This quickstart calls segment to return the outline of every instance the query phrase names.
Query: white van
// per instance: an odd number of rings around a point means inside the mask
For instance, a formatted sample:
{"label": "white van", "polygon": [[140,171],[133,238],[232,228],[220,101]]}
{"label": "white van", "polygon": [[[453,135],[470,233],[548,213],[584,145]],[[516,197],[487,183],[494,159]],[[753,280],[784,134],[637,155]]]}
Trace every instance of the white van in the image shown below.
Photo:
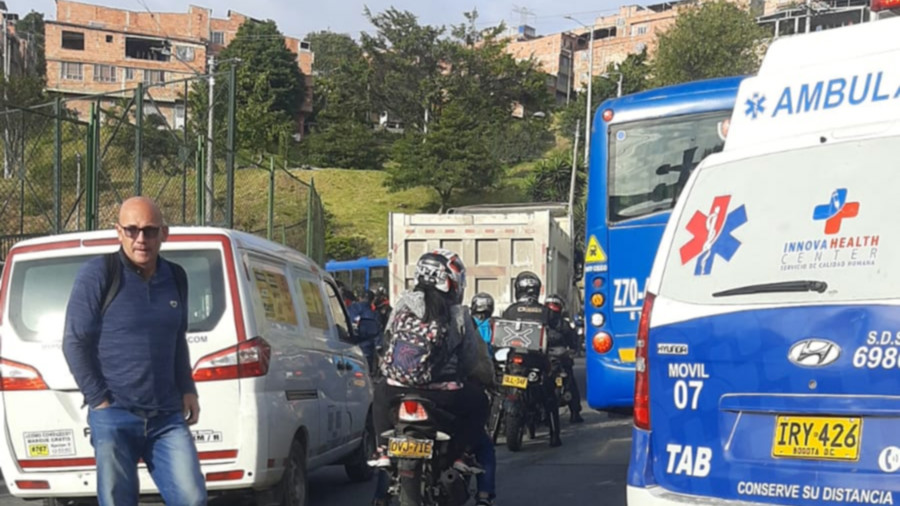
{"label": "white van", "polygon": [[779,40],[770,47],[758,75],[742,82],[724,151],[706,158],[691,176],[670,218],[652,269],[638,331],[633,438],[627,491],[628,505],[722,504],[731,505],[900,504],[900,382],[900,228],[900,38],[900,17]]}
{"label": "white van", "polygon": [[[257,492],[261,504],[306,505],[306,475],[309,470],[329,464],[344,464],[351,480],[365,480],[372,476],[365,459],[375,450],[371,412],[373,392],[365,360],[359,348],[351,343],[351,329],[339,293],[327,272],[296,251],[249,234],[222,229],[173,227],[160,255],[183,266],[189,278],[189,326],[187,338],[202,410],[199,423],[191,427],[210,494],[237,490]],[[24,498],[46,498],[45,505],[63,504],[60,499],[96,496],[96,475],[83,398],[67,366],[61,348],[64,314],[76,273],[87,259],[119,249],[113,230],[43,237],[18,243],[8,254],[0,288],[0,358],[2,435],[0,439],[0,468],[12,495]],[[142,463],[140,471],[141,494],[156,494],[153,482]]]}

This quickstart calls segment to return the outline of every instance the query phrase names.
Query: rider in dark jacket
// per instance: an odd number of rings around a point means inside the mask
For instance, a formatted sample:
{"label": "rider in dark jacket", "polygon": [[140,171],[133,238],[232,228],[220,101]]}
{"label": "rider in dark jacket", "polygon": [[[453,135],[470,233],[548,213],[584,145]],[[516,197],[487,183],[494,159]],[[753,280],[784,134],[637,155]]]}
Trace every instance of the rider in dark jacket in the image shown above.
{"label": "rider in dark jacket", "polygon": [[[549,346],[564,347],[573,350],[578,350],[578,335],[567,323],[564,319],[565,305],[564,300],[559,296],[554,294],[546,297],[544,306],[549,310],[550,318],[550,327],[548,333],[548,340]],[[574,375],[572,358],[568,354],[560,357],[562,366],[570,379],[570,391],[572,398],[569,404],[570,416],[570,423],[580,423],[584,421],[580,414],[581,410],[581,397],[577,382]]]}
{"label": "rider in dark jacket", "polygon": [[[501,317],[506,320],[515,320],[535,322],[539,323],[545,327],[545,333],[550,329],[550,317],[549,310],[543,305],[538,300],[542,284],[538,276],[531,272],[525,271],[516,276],[514,287],[516,302],[508,307]],[[561,446],[559,409],[552,383],[548,382],[547,390],[544,403],[550,419],[550,447]]]}

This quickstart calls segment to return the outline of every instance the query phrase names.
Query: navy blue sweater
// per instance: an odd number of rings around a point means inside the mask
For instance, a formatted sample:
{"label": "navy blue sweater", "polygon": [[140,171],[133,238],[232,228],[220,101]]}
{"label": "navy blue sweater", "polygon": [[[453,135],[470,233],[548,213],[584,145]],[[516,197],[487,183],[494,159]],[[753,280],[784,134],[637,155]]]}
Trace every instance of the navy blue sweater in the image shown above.
{"label": "navy blue sweater", "polygon": [[78,272],[67,307],[63,350],[70,369],[88,405],[94,407],[107,400],[116,405],[130,409],[169,411],[181,411],[183,393],[197,393],[191,374],[191,364],[185,335],[187,327],[187,302],[180,300],[173,270],[182,268],[160,258],[154,275],[147,282],[139,275],[140,270],[120,250],[122,272],[120,290],[105,313],[100,315],[107,274],[103,256],[88,261]]}

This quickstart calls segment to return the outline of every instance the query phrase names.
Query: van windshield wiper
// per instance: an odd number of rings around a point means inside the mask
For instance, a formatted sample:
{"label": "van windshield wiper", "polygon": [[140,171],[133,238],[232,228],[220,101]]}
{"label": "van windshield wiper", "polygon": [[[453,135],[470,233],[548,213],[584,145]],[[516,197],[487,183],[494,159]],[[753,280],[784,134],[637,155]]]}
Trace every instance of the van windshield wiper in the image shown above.
{"label": "van windshield wiper", "polygon": [[749,285],[713,293],[712,297],[721,297],[765,293],[798,292],[813,292],[824,293],[828,286],[825,281],[806,280],[797,281],[777,282]]}

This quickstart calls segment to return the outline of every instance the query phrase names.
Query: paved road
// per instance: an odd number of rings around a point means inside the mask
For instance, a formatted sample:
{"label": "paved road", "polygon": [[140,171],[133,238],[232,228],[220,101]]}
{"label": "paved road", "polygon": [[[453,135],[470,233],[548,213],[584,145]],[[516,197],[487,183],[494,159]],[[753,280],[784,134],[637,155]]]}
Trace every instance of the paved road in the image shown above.
{"label": "paved road", "polygon": [[[629,456],[631,427],[630,419],[609,419],[606,414],[585,410],[586,423],[579,425],[569,425],[565,415],[563,425],[563,447],[550,449],[546,435],[539,435],[535,441],[526,441],[522,450],[516,453],[509,452],[502,444],[497,447],[498,469],[498,504],[508,505],[575,504],[600,504],[618,506],[625,504],[625,476]],[[366,506],[370,504],[374,483],[349,484],[341,467],[330,467],[313,472],[310,477],[310,506]],[[6,495],[4,486],[0,494],[0,506],[35,506],[34,503],[18,500]],[[220,499],[212,502],[210,506],[250,506],[235,499]],[[583,386],[584,376],[583,361],[579,361],[575,372]]]}

